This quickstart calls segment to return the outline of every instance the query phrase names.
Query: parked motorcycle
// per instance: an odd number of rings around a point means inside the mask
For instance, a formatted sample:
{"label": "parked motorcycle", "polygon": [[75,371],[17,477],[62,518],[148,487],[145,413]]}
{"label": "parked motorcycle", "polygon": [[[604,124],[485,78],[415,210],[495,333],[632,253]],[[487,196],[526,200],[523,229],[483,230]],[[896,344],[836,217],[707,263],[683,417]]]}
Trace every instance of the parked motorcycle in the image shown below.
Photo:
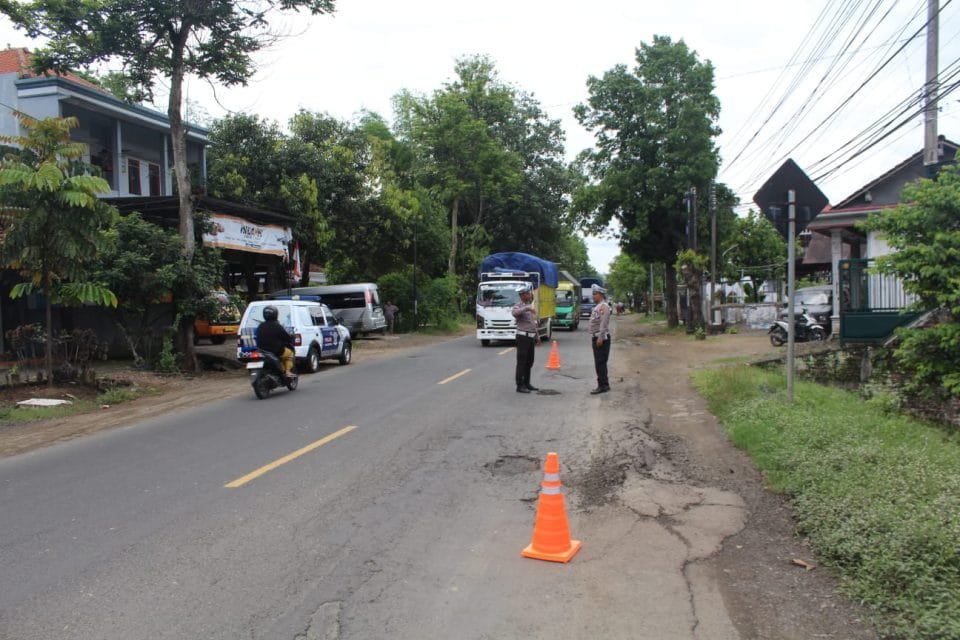
{"label": "parked motorcycle", "polygon": [[247,368],[251,373],[251,384],[257,399],[266,399],[275,388],[285,387],[291,391],[297,389],[299,377],[295,370],[291,378],[285,378],[279,359],[272,353],[260,350],[258,359],[247,363]]}
{"label": "parked motorcycle", "polygon": [[[826,330],[805,310],[800,313],[795,314],[795,321],[794,326],[796,342],[818,342],[826,339]],[[781,319],[774,322],[768,332],[770,341],[773,346],[778,347],[788,342],[788,314],[781,314]]]}

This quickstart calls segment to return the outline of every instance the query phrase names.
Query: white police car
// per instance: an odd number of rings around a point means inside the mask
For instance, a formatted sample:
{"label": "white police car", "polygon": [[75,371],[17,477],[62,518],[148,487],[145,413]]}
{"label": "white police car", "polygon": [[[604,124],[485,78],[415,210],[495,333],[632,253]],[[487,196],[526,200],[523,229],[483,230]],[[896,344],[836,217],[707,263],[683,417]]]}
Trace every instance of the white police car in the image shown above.
{"label": "white police car", "polygon": [[337,359],[341,365],[350,364],[352,357],[352,344],[349,330],[340,324],[327,305],[309,299],[305,296],[293,296],[289,299],[280,299],[256,301],[250,303],[245,310],[241,319],[238,340],[237,357],[240,362],[247,362],[257,359],[255,336],[256,329],[263,321],[263,309],[268,306],[274,306],[278,312],[278,320],[294,338],[295,354],[301,369],[312,373],[318,371],[321,359]]}

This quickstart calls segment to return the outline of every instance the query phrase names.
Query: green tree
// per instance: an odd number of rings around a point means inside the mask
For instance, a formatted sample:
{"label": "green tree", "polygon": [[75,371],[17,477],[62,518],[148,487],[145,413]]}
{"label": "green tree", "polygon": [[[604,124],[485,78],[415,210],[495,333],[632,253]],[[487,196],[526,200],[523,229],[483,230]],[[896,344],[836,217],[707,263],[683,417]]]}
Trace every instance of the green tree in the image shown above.
{"label": "green tree", "polygon": [[563,239],[561,248],[555,260],[559,267],[569,272],[577,278],[597,272],[590,262],[587,245],[583,237],[575,235],[572,229],[568,229]]}
{"label": "green tree", "polygon": [[103,233],[113,220],[114,210],[99,199],[98,194],[110,191],[106,181],[90,174],[90,167],[81,162],[83,145],[70,142],[70,129],[78,124],[75,118],[47,118],[40,121],[15,110],[15,116],[27,134],[20,136],[0,136],[0,141],[18,146],[23,152],[9,155],[0,165],[0,211],[7,222],[0,251],[4,267],[13,268],[29,279],[13,287],[10,296],[16,298],[36,290],[44,296],[46,333],[44,370],[47,381],[52,385],[52,303],[88,303],[117,306],[115,294],[100,283],[86,279],[86,270],[92,258],[107,247],[107,236]]}
{"label": "green tree", "polygon": [[[285,211],[295,216],[294,238],[299,243],[302,263],[308,265],[319,258],[320,248],[329,239],[328,224],[320,209],[320,188],[317,181],[328,179],[328,167],[324,160],[324,147],[286,135],[275,122],[260,119],[254,115],[240,114],[215,121],[210,130],[208,189],[214,196]],[[254,264],[251,260],[243,266],[251,299],[256,295],[259,281],[255,274]],[[309,276],[308,269],[304,269],[304,283]],[[306,117],[302,112],[294,120]]]}
{"label": "green tree", "polygon": [[[612,221],[620,222],[622,249],[640,261],[663,263],[666,267],[666,299],[676,299],[676,255],[687,246],[688,216],[683,196],[692,186],[697,189],[699,210],[704,210],[704,198],[717,171],[719,159],[713,138],[720,133],[715,123],[719,115],[719,100],[713,95],[714,77],[712,64],[700,61],[682,40],[675,43],[668,37],[655,36],[652,44],[643,44],[636,51],[636,65],[632,71],[619,64],[599,78],[588,78],[589,101],[574,108],[577,119],[598,138],[595,150],[585,152],[581,162],[594,181],[580,187],[574,197],[574,211],[587,229],[602,230]],[[679,324],[674,305],[667,304],[669,326]]]}
{"label": "green tree", "polygon": [[639,311],[643,300],[649,295],[649,269],[648,265],[641,263],[624,253],[620,253],[613,261],[610,272],[606,279],[608,288],[617,292],[618,296],[628,298],[632,308]]}
{"label": "green tree", "polygon": [[107,250],[97,256],[94,271],[119,297],[115,318],[119,330],[138,365],[150,360],[167,329],[160,324],[164,309],[159,303],[174,293],[174,315],[194,317],[198,311],[211,312],[198,306],[211,300],[203,296],[217,287],[223,263],[216,248],[199,247],[192,266],[183,254],[181,239],[177,233],[146,221],[138,211],[121,217],[111,231],[114,239]]}
{"label": "green tree", "polygon": [[521,159],[517,154],[509,151],[498,137],[498,129],[506,124],[514,109],[514,91],[498,81],[492,62],[482,56],[458,61],[456,67],[458,78],[428,98],[417,98],[407,92],[395,97],[399,138],[412,142],[419,161],[415,166],[419,182],[430,189],[444,205],[449,215],[450,239],[447,270],[450,275],[456,275],[461,224],[467,221],[473,225],[482,225],[487,210],[516,195],[521,181]]}
{"label": "green tree", "polygon": [[232,116],[216,122],[211,130],[209,188],[214,195],[290,211],[295,216],[294,238],[299,242],[302,262],[324,264],[331,279],[374,280],[381,274],[400,266],[395,249],[396,237],[404,235],[383,194],[384,177],[377,174],[376,150],[381,142],[389,145],[389,130],[372,115],[366,115],[359,125],[321,114],[301,110],[289,120],[289,133],[282,133],[276,124],[248,115]]}
{"label": "green tree", "polygon": [[877,267],[880,272],[896,276],[902,280],[905,290],[918,296],[913,309],[920,311],[940,309],[940,322],[930,327],[898,330],[902,340],[895,357],[914,375],[913,390],[919,390],[923,387],[941,387],[954,396],[960,396],[960,165],[943,167],[936,180],[922,179],[905,187],[901,195],[902,204],[896,208],[870,217],[864,225],[869,230],[879,232],[895,253],[877,258]]}
{"label": "green tree", "polygon": [[734,225],[734,235],[720,249],[721,253],[726,250],[736,258],[719,268],[724,268],[726,277],[739,280],[743,278],[749,279],[748,297],[751,302],[759,302],[759,293],[764,280],[775,282],[783,280],[787,264],[787,244],[774,225],[764,216],[751,209],[745,217],[737,218]]}

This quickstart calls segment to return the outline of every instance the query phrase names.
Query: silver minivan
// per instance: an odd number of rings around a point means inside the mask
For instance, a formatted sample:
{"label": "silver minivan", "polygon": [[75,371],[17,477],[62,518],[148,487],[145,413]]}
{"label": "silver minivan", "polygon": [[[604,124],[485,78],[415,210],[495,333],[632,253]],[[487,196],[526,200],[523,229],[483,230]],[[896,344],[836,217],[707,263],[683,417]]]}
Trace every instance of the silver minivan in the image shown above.
{"label": "silver minivan", "polygon": [[387,325],[379,297],[377,285],[372,282],[314,286],[290,289],[292,295],[320,295],[320,301],[328,306],[339,320],[348,328],[353,337],[376,332],[385,333]]}

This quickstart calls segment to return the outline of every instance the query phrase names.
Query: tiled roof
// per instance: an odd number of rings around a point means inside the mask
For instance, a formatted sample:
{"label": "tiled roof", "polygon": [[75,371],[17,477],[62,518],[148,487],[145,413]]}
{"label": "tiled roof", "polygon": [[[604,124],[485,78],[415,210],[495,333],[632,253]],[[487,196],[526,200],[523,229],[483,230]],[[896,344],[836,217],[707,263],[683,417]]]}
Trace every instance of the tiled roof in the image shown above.
{"label": "tiled roof", "polygon": [[[17,73],[19,77],[38,77],[43,74],[38,74],[33,71],[31,64],[31,52],[26,48],[9,48],[4,50],[0,50],[0,74],[13,73]],[[104,90],[95,84],[81,77],[71,73],[61,74],[50,72],[45,75],[56,75],[75,83],[79,84],[102,91]]]}

